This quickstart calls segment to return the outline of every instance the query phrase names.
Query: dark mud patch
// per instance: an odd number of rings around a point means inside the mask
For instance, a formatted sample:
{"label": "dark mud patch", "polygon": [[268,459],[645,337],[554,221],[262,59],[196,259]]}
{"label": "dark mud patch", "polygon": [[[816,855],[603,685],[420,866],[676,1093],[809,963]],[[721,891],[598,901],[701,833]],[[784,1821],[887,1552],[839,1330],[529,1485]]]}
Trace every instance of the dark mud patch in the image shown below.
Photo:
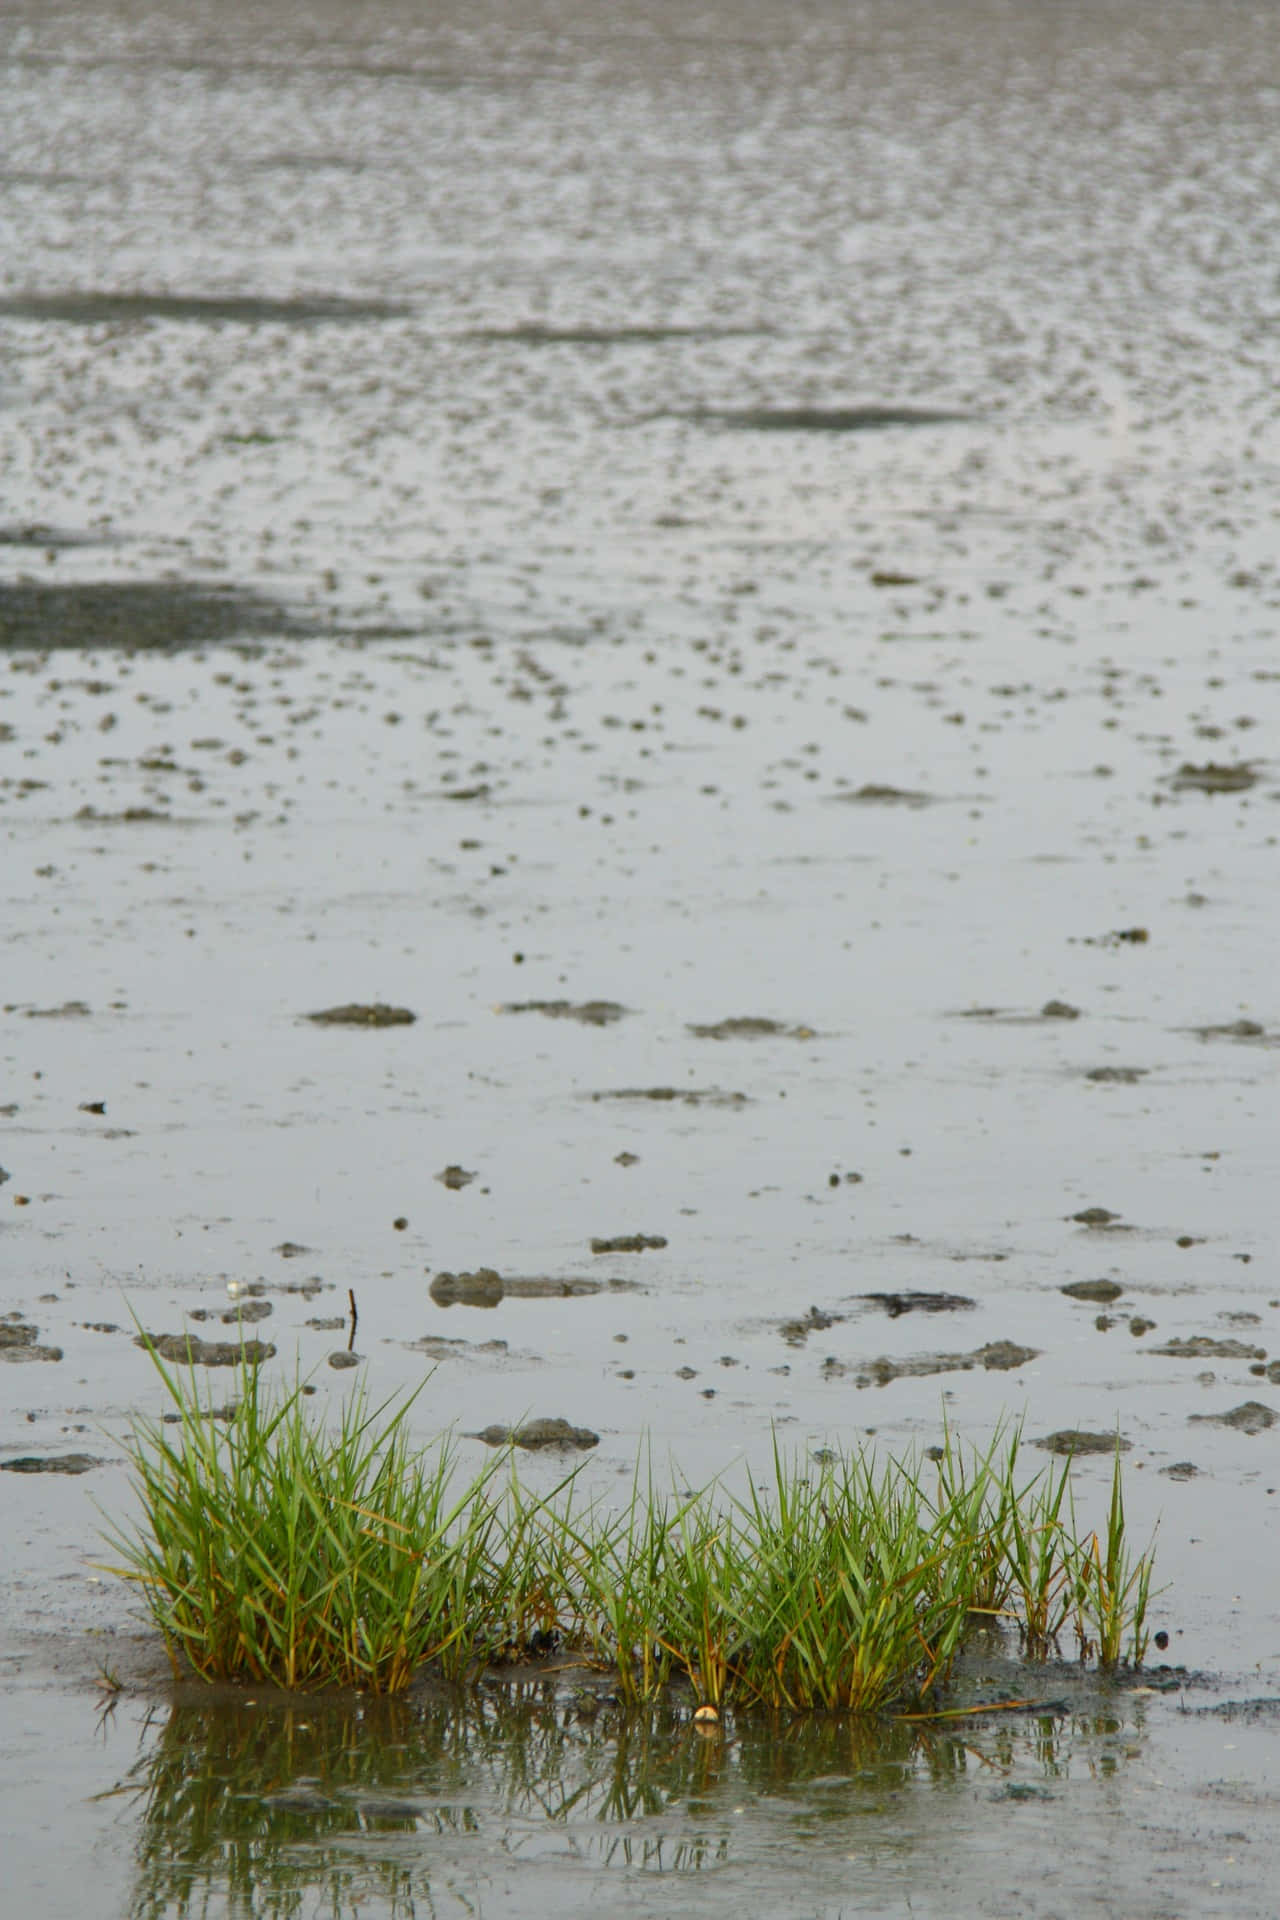
{"label": "dark mud patch", "polygon": [[826,1312],[812,1305],[807,1314],[801,1317],[788,1319],[780,1323],[779,1330],[784,1340],[791,1346],[802,1346],[812,1332],[825,1330],[844,1321],[848,1317],[842,1314]]}
{"label": "dark mud patch", "polygon": [[1179,1482],[1186,1481],[1199,1476],[1200,1470],[1192,1461],[1179,1461],[1159,1470],[1164,1476]]}
{"label": "dark mud patch", "polygon": [[1217,1414],[1192,1414],[1188,1416],[1190,1422],[1221,1425],[1249,1436],[1254,1436],[1273,1427],[1280,1416],[1262,1402],[1248,1401],[1223,1413]]}
{"label": "dark mud patch", "polygon": [[524,1299],[559,1299],[592,1297],[604,1293],[634,1293],[646,1291],[637,1281],[619,1278],[603,1280],[583,1277],[527,1276],[523,1277],[503,1277],[504,1297]]}
{"label": "dark mud patch", "polygon": [[244,1300],[221,1314],[222,1323],[226,1325],[253,1324],[271,1316],[274,1311],[273,1303],[260,1297]]}
{"label": "dark mud patch", "polygon": [[1249,1018],[1239,1018],[1231,1022],[1198,1026],[1188,1029],[1198,1038],[1206,1042],[1218,1039],[1225,1039],[1241,1043],[1272,1047],[1280,1044],[1280,1034],[1270,1033],[1263,1024]]}
{"label": "dark mud patch", "polygon": [[907,1290],[899,1292],[869,1292],[856,1297],[881,1308],[893,1319],[912,1312],[937,1313],[972,1310],[977,1304],[973,1298],[942,1291],[936,1292]]}
{"label": "dark mud patch", "polygon": [[1039,1351],[1006,1340],[986,1344],[971,1352],[918,1355],[899,1360],[886,1357],[849,1364],[830,1358],[823,1365],[823,1378],[851,1377],[858,1388],[883,1387],[897,1379],[924,1377],[955,1371],[971,1371],[979,1368],[990,1371],[1013,1371],[1039,1356]]}
{"label": "dark mud patch", "polygon": [[113,537],[107,534],[65,529],[39,522],[0,525],[0,547],[30,548],[46,552],[60,552],[84,547],[114,544]]}
{"label": "dark mud patch", "polygon": [[742,1108],[749,1104],[749,1096],[739,1091],[704,1088],[678,1089],[667,1085],[647,1088],[629,1088],[595,1091],[590,1095],[591,1101],[648,1102],[658,1104],[679,1104],[691,1107]]}
{"label": "dark mud patch", "polygon": [[592,1254],[597,1256],[614,1253],[640,1253],[650,1250],[660,1250],[667,1247],[668,1241],[665,1236],[630,1233],[621,1235],[592,1238],[589,1243]]}
{"label": "dark mud patch", "polygon": [[464,1305],[478,1308],[491,1309],[499,1305],[504,1296],[504,1284],[501,1275],[493,1268],[483,1267],[472,1272],[439,1271],[429,1286],[430,1297],[438,1306],[445,1307]]}
{"label": "dark mud patch", "polygon": [[535,1001],[502,1005],[500,1011],[507,1014],[537,1013],[553,1019],[569,1019],[585,1025],[603,1027],[611,1025],[622,1019],[629,1010],[620,1004],[605,1000],[593,1000],[581,1003],[573,1003],[567,1000]]}
{"label": "dark mud patch", "polygon": [[256,1366],[273,1357],[277,1350],[274,1344],[257,1340],[209,1342],[189,1333],[155,1335],[144,1333],[134,1337],[134,1344],[166,1360],[180,1364],[201,1365],[208,1367],[251,1365]]}
{"label": "dark mud patch", "polygon": [[1113,1281],[1101,1278],[1065,1284],[1059,1289],[1064,1295],[1079,1301],[1103,1305],[1110,1305],[1125,1291],[1121,1285]]}
{"label": "dark mud patch", "polygon": [[350,1349],[333,1351],[328,1357],[328,1364],[331,1369],[338,1371],[352,1369],[363,1363],[363,1356]]}
{"label": "dark mud patch", "polygon": [[1258,783],[1259,775],[1255,767],[1248,762],[1228,765],[1209,762],[1202,766],[1184,762],[1169,779],[1169,784],[1175,791],[1194,790],[1212,794],[1245,792]]}
{"label": "dark mud patch", "polygon": [[0,298],[0,318],[82,325],[114,325],[152,321],[210,324],[310,326],[323,323],[360,323],[402,317],[412,310],[399,303],[321,296],[275,299],[256,296],[207,296],[138,292],[85,291],[60,294],[18,294]]}
{"label": "dark mud patch", "polygon": [[44,1007],[33,1007],[25,1009],[25,1017],[35,1019],[77,1019],[91,1016],[92,1010],[88,1003],[81,1000],[70,1000],[56,1006]]}
{"label": "dark mud patch", "polygon": [[349,1003],[306,1014],[303,1018],[316,1025],[370,1028],[384,1028],[413,1024],[418,1016],[410,1009],[379,1003]]}
{"label": "dark mud patch", "polygon": [[1082,1010],[1071,1003],[1057,998],[1049,998],[1036,1013],[990,1006],[982,1006],[953,1010],[950,1017],[985,1021],[995,1024],[1014,1026],[1033,1026],[1047,1023],[1074,1021],[1082,1017]]}
{"label": "dark mud patch", "polygon": [[1121,1215],[1105,1207],[1098,1205],[1093,1205],[1078,1211],[1069,1217],[1071,1223],[1080,1225],[1093,1232],[1112,1233],[1126,1233],[1134,1230],[1125,1224]]}
{"label": "dark mud patch", "polygon": [[1149,1070],[1142,1068],[1115,1066],[1103,1066],[1086,1070],[1084,1077],[1087,1082],[1102,1085],[1135,1085],[1148,1075]]}
{"label": "dark mud patch", "polygon": [[816,1038],[816,1030],[805,1024],[787,1024],[768,1017],[752,1016],[734,1016],[709,1024],[689,1023],[688,1029],[695,1037],[720,1041],[779,1037],[806,1040]]}
{"label": "dark mud patch", "polygon": [[1118,1446],[1122,1452],[1130,1449],[1132,1443],[1114,1433],[1101,1433],[1075,1429],[1065,1429],[1056,1431],[1033,1441],[1035,1445],[1061,1456],[1113,1454]]}
{"label": "dark mud patch", "polygon": [[562,1417],[532,1419],[514,1427],[494,1424],[466,1437],[477,1439],[491,1447],[514,1445],[527,1450],[572,1451],[589,1449],[598,1445],[600,1436],[592,1430],[574,1425]]}
{"label": "dark mud patch", "polygon": [[508,1342],[503,1339],[492,1339],[484,1342],[472,1343],[462,1338],[437,1335],[428,1335],[406,1344],[410,1350],[423,1353],[435,1360],[455,1359],[469,1357],[474,1355],[487,1357],[504,1356],[509,1352]]}
{"label": "dark mud patch", "polygon": [[842,407],[803,406],[700,409],[677,416],[701,424],[741,431],[835,434],[867,432],[974,422],[975,415],[954,410],[881,403]]}
{"label": "dark mud patch", "polygon": [[696,342],[759,336],[773,330],[757,326],[726,326],[670,323],[648,324],[621,324],[613,326],[569,325],[558,326],[527,321],[503,328],[476,328],[466,330],[461,337],[486,343],[540,347],[547,346],[598,347],[661,345],[670,342],[692,341]]}
{"label": "dark mud patch", "polygon": [[461,1165],[454,1163],[447,1166],[434,1176],[435,1180],[451,1191],[460,1191],[475,1181],[477,1176],[475,1172],[464,1169]]}
{"label": "dark mud patch", "polygon": [[38,1345],[40,1328],[16,1315],[0,1320],[0,1362],[25,1363],[61,1361],[64,1357],[62,1348]]}
{"label": "dark mud patch", "polygon": [[1161,1346],[1149,1349],[1152,1353],[1167,1357],[1194,1359],[1241,1359],[1251,1361],[1265,1361],[1266,1349],[1232,1339],[1219,1339],[1207,1336],[1195,1336],[1188,1338],[1172,1338]]}
{"label": "dark mud patch", "polygon": [[563,1299],[586,1298],[606,1293],[629,1293],[645,1291],[638,1282],[625,1279],[601,1279],[573,1276],[502,1276],[497,1270],[485,1267],[470,1273],[438,1272],[428,1289],[431,1297],[439,1306],[468,1305],[484,1308],[496,1307],[503,1299]]}
{"label": "dark mud patch", "polygon": [[61,1474],[75,1476],[88,1472],[103,1464],[99,1458],[81,1453],[68,1453],[60,1455],[26,1455],[0,1461],[0,1470],[24,1474]]}
{"label": "dark mud patch", "polygon": [[871,806],[901,807],[916,810],[935,804],[937,797],[921,790],[903,788],[883,783],[865,783],[856,789],[830,796],[833,800],[843,804]]}
{"label": "dark mud patch", "polygon": [[58,585],[21,582],[0,582],[0,649],[42,652],[63,648],[171,652],[199,646],[271,639],[313,637],[327,629],[301,620],[281,604],[243,589],[214,587],[190,582],[93,582]]}

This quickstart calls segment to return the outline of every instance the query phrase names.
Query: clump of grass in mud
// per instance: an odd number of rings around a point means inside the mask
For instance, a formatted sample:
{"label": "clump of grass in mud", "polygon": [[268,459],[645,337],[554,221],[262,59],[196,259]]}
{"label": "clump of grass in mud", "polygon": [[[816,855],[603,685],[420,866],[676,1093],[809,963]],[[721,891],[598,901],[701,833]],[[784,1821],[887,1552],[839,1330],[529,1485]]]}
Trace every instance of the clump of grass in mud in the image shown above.
{"label": "clump of grass in mud", "polygon": [[347,1401],[334,1432],[310,1416],[301,1385],[281,1395],[262,1385],[258,1367],[242,1363],[239,1404],[231,1421],[216,1422],[201,1402],[194,1372],[169,1369],[152,1348],[152,1356],[179,1414],[176,1427],[140,1418],[128,1443],[143,1518],[133,1534],[114,1530],[109,1538],[125,1558],[123,1574],[139,1583],[177,1669],[182,1656],[203,1678],[277,1683],[291,1689],[346,1684],[394,1693],[428,1660],[454,1675],[467,1671],[483,1641],[494,1594],[487,1585],[497,1561],[492,1540],[498,1511],[488,1492],[497,1462],[454,1497],[454,1454],[447,1443],[426,1454],[411,1448],[406,1425],[412,1399],[373,1407],[359,1388]]}
{"label": "clump of grass in mud", "polygon": [[450,1442],[414,1450],[406,1432],[411,1399],[374,1406],[357,1390],[331,1429],[307,1409],[302,1385],[273,1393],[246,1363],[238,1412],[225,1426],[208,1418],[192,1371],[173,1370],[152,1354],[179,1414],[176,1426],[139,1419],[128,1442],[142,1514],[133,1533],[113,1532],[125,1577],[138,1582],[174,1661],[205,1677],[306,1688],[346,1684],[392,1694],[427,1664],[456,1679],[492,1662],[558,1647],[614,1673],[624,1701],[653,1701],[681,1679],[707,1704],[878,1712],[921,1708],[944,1679],[967,1633],[987,1614],[1015,1623],[1029,1657],[1046,1657],[1072,1625],[1081,1651],[1108,1665],[1144,1654],[1152,1559],[1127,1548],[1118,1456],[1105,1535],[1077,1535],[1064,1466],[1018,1483],[1018,1435],[998,1432],[986,1452],[964,1452],[948,1437],[935,1468],[855,1454],[816,1464],[774,1453],[772,1482],[735,1497],[715,1485],[692,1493],[664,1492],[638,1470],[622,1510],[580,1498],[577,1469],[546,1497],[530,1494],[501,1455],[472,1477],[460,1474]]}

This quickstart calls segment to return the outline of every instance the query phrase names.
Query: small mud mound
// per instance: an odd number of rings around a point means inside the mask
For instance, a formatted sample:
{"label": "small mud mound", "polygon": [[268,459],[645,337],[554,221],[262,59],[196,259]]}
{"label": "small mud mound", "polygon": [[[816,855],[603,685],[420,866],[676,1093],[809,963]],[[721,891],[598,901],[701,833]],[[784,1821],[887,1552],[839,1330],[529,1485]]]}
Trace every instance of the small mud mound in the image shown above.
{"label": "small mud mound", "polygon": [[881,1308],[892,1318],[913,1312],[937,1313],[970,1310],[977,1305],[973,1298],[945,1292],[908,1291],[899,1292],[869,1292],[858,1297]]}
{"label": "small mud mound", "polygon": [[1091,1230],[1119,1232],[1132,1230],[1123,1226],[1121,1215],[1099,1205],[1094,1205],[1078,1211],[1069,1218],[1072,1223],[1079,1224]]}
{"label": "small mud mound", "polygon": [[61,1455],[38,1456],[28,1455],[0,1461],[0,1470],[24,1474],[40,1474],[47,1473],[77,1475],[90,1471],[102,1464],[101,1459],[82,1453],[68,1453]]}
{"label": "small mud mound", "polygon": [[749,1097],[743,1093],[712,1088],[694,1089],[681,1089],[665,1086],[647,1088],[628,1088],[598,1091],[591,1093],[591,1101],[644,1101],[660,1104],[675,1104],[729,1108],[741,1108],[749,1104]]}
{"label": "small mud mound", "polygon": [[495,1269],[484,1267],[472,1272],[455,1273],[447,1271],[438,1272],[432,1281],[429,1290],[430,1296],[439,1306],[465,1305],[480,1308],[490,1309],[499,1305],[504,1295],[504,1284],[501,1276]]}
{"label": "small mud mound", "polygon": [[593,1297],[605,1292],[618,1293],[645,1292],[637,1281],[616,1278],[604,1280],[583,1277],[529,1276],[525,1277],[503,1277],[504,1297],[528,1299],[560,1299]]}
{"label": "small mud mound", "polygon": [[274,1344],[257,1340],[207,1342],[189,1333],[155,1335],[144,1333],[134,1337],[135,1346],[154,1352],[159,1358],[180,1364],[202,1365],[208,1367],[248,1365],[256,1366],[273,1357],[277,1350]]}
{"label": "small mud mound", "polygon": [[600,1435],[589,1429],[575,1426],[562,1417],[532,1419],[514,1428],[496,1423],[466,1437],[478,1439],[490,1447],[513,1445],[529,1450],[569,1451],[590,1449],[599,1444]]}
{"label": "small mud mound", "polygon": [[413,1024],[418,1016],[410,1009],[379,1003],[349,1003],[304,1015],[309,1022],[322,1026],[343,1026],[369,1028],[384,1028]]}
{"label": "small mud mound", "polygon": [[1082,1009],[1059,998],[1051,998],[1045,1002],[1037,1012],[1030,1013],[993,1006],[980,1006],[956,1010],[951,1017],[984,1021],[1012,1026],[1040,1025],[1048,1022],[1073,1021],[1081,1017]]}
{"label": "small mud mound", "polygon": [[1239,1018],[1231,1022],[1198,1026],[1189,1030],[1202,1040],[1226,1039],[1247,1044],[1274,1046],[1280,1043],[1280,1035],[1271,1033],[1259,1022],[1246,1018]]}
{"label": "small mud mound", "polygon": [[841,1378],[852,1375],[856,1387],[883,1387],[900,1378],[917,1378],[953,1371],[970,1371],[976,1369],[1007,1371],[1016,1369],[1039,1356],[1039,1351],[1002,1339],[969,1352],[918,1355],[899,1360],[883,1357],[850,1365],[831,1358],[823,1364],[823,1378]]}
{"label": "small mud mound", "polygon": [[1185,762],[1169,780],[1169,784],[1175,791],[1196,790],[1211,794],[1245,792],[1257,783],[1259,774],[1250,762],[1225,765],[1209,762],[1201,767]]}
{"label": "small mud mound", "polygon": [[696,1037],[716,1040],[753,1039],[776,1037],[785,1037],[806,1040],[816,1038],[816,1030],[805,1024],[789,1025],[771,1018],[755,1016],[739,1016],[726,1018],[711,1024],[690,1023],[688,1030]]}
{"label": "small mud mound", "polygon": [[1148,1350],[1155,1354],[1167,1357],[1194,1359],[1216,1358],[1261,1361],[1266,1359],[1266,1349],[1233,1339],[1222,1339],[1205,1336],[1186,1338],[1172,1338],[1163,1345]]}
{"label": "small mud mound", "polygon": [[615,1253],[638,1253],[666,1248],[668,1242],[665,1236],[632,1233],[609,1237],[593,1237],[590,1242],[591,1252],[595,1255]]}
{"label": "small mud mound", "polygon": [[1084,1302],[1103,1305],[1112,1304],[1124,1291],[1121,1284],[1102,1278],[1065,1284],[1059,1290],[1068,1297]]}
{"label": "small mud mound", "polygon": [[1060,1456],[1113,1454],[1118,1445],[1121,1452],[1130,1450],[1131,1442],[1113,1433],[1101,1433],[1074,1429],[1056,1430],[1032,1443]]}
{"label": "small mud mound", "polygon": [[43,1362],[57,1362],[63,1360],[63,1349],[56,1347],[46,1347],[38,1344],[39,1327],[16,1316],[0,1320],[0,1362],[20,1363]]}
{"label": "small mud mound", "polygon": [[1188,1416],[1189,1420],[1197,1423],[1216,1424],[1253,1436],[1274,1426],[1280,1416],[1263,1403],[1249,1401],[1221,1414],[1193,1414]]}
{"label": "small mud mound", "polygon": [[597,1027],[604,1027],[615,1023],[623,1018],[629,1010],[620,1004],[605,1000],[593,1000],[576,1004],[566,1000],[534,1001],[502,1005],[500,1011],[507,1014],[538,1013],[553,1019],[571,1019],[581,1024]]}
{"label": "small mud mound", "polygon": [[845,1315],[826,1312],[812,1305],[806,1315],[780,1322],[779,1330],[786,1343],[793,1346],[802,1346],[812,1332],[825,1330],[844,1321]]}
{"label": "small mud mound", "polygon": [[897,787],[891,784],[875,783],[865,783],[858,788],[831,797],[841,803],[868,806],[895,806],[913,809],[920,809],[935,804],[937,797],[921,790]]}

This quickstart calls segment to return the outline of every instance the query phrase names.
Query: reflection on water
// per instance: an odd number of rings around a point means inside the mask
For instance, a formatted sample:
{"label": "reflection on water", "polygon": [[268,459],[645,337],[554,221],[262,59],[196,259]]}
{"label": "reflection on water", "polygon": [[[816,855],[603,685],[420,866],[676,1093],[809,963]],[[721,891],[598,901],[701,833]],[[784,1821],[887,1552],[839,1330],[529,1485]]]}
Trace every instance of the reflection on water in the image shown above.
{"label": "reflection on water", "polygon": [[736,1876],[721,1874],[785,1843],[803,1846],[811,1870],[848,1860],[851,1847],[883,1849],[909,1870],[913,1849],[937,1847],[940,1831],[974,1800],[1050,1798],[1070,1775],[1103,1779],[1139,1751],[1141,1703],[1096,1693],[1026,1711],[916,1726],[817,1715],[790,1722],[743,1716],[709,1737],[694,1728],[687,1703],[625,1714],[605,1699],[546,1680],[496,1693],[330,1702],[180,1704],[145,1723],[141,1755],[116,1790],[137,1809],[135,1916],[224,1912],[250,1916],[475,1910],[520,1867],[523,1911],[565,1911],[566,1874],[578,1890],[619,1869],[666,1875],[708,1875],[724,1896]]}

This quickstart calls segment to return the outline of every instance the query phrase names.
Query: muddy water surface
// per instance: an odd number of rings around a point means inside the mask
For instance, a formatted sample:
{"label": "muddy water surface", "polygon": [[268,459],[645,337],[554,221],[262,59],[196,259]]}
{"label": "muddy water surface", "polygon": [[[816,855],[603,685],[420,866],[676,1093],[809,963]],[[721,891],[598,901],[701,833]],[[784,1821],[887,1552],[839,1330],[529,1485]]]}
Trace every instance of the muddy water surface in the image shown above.
{"label": "muddy water surface", "polygon": [[[1280,1289],[1273,1253],[1280,761],[1280,403],[1273,383],[1279,76],[1269,14],[1244,6],[899,5],[530,10],[16,5],[0,25],[0,434],[0,838],[6,874],[0,1026],[0,1461],[53,1467],[4,1475],[3,1601],[12,1707],[0,1745],[6,1868],[44,1913],[74,1912],[91,1862],[119,1912],[180,1910],[174,1863],[196,1851],[211,1911],[424,1899],[423,1833],[440,1910],[667,1912],[760,1888],[768,1912],[1271,1913],[1278,1761],[1268,1706],[1278,1668]],[[124,1511],[123,1422],[160,1402],[135,1329],[225,1342],[244,1303],[275,1374],[314,1368],[322,1395],[419,1384],[421,1435],[557,1420],[599,1436],[582,1469],[602,1489],[626,1484],[645,1435],[691,1479],[866,1436],[900,1450],[1022,1418],[1029,1438],[1121,1432],[1134,1534],[1160,1526],[1162,1661],[1198,1676],[1185,1693],[1125,1694],[947,1751],[824,1749],[845,1735],[736,1729],[722,1753],[678,1725],[555,1734],[577,1707],[552,1693],[386,1733],[327,1706],[302,1737],[283,1708],[187,1708],[154,1680],[127,1593],[95,1571],[97,1510]],[[128,1685],[96,1737],[92,1683],[101,1645]],[[1081,1520],[1102,1519],[1107,1455],[1073,1466]],[[199,1796],[234,1775],[245,1827],[219,1829]],[[355,1294],[360,1364],[330,1367]]]}

